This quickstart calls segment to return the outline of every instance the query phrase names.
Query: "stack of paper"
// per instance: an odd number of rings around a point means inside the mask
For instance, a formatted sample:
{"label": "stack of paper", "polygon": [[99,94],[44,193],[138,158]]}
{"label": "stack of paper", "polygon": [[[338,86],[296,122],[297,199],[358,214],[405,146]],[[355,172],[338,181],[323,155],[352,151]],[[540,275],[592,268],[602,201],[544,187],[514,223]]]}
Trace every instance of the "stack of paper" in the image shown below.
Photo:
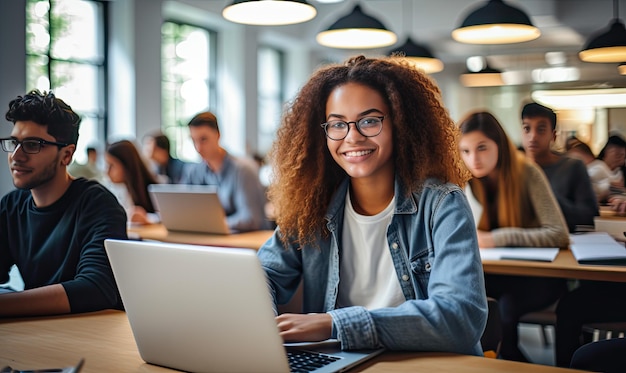
{"label": "stack of paper", "polygon": [[541,261],[552,262],[556,257],[559,250],[558,248],[546,248],[524,247],[498,247],[494,248],[480,248],[481,260],[522,260]]}
{"label": "stack of paper", "polygon": [[605,232],[595,232],[591,233],[570,235],[571,245],[571,250],[578,263],[585,264],[626,265],[626,248],[623,243],[618,242]]}

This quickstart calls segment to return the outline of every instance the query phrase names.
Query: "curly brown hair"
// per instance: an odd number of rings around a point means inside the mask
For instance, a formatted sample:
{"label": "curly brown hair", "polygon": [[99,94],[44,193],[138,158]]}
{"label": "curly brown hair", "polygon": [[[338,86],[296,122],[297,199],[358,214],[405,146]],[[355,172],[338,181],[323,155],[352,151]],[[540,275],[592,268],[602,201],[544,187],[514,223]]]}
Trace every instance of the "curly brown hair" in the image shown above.
{"label": "curly brown hair", "polygon": [[400,59],[392,57],[368,58],[356,56],[343,63],[323,66],[314,73],[285,110],[277,134],[277,138],[269,154],[273,165],[274,179],[268,191],[276,212],[276,222],[280,229],[283,240],[294,240],[301,245],[314,244],[317,233],[327,234],[324,218],[330,199],[340,183],[347,177],[346,172],[336,164],[327,148],[324,130],[319,125],[325,121],[326,102],[331,92],[336,88],[350,82],[361,84],[379,92],[389,107],[389,115],[393,124],[394,162],[397,177],[408,192],[418,190],[426,178],[433,177],[442,181],[463,185],[469,178],[468,172],[462,165],[458,149],[459,131],[442,102],[440,90],[429,77]]}

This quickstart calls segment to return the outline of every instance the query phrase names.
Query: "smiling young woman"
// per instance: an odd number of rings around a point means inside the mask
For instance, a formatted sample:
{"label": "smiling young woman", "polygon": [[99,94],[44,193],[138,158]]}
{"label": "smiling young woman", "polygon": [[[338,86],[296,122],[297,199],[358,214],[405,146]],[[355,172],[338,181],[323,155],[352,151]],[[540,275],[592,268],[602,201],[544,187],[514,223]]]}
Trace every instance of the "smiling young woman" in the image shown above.
{"label": "smiling young woman", "polygon": [[471,212],[461,186],[467,179],[467,171],[462,168],[457,146],[458,131],[442,103],[439,89],[428,76],[399,59],[389,58],[369,59],[359,55],[341,64],[327,65],[314,73],[285,112],[271,155],[274,173],[268,193],[276,208],[278,229],[259,252],[276,305],[288,302],[302,281],[303,285],[303,314],[282,314],[276,317],[280,333],[285,341],[316,341],[333,337],[339,339],[343,349],[378,348],[420,351],[449,351],[466,354],[483,355],[479,342],[486,320],[487,309],[482,270]]}

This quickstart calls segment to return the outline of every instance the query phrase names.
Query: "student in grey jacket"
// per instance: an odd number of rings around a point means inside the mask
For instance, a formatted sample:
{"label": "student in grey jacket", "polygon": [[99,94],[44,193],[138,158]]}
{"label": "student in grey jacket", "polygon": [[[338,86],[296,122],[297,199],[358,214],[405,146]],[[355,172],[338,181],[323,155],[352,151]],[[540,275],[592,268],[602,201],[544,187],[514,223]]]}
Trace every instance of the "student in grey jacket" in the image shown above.
{"label": "student in grey jacket", "polygon": [[467,173],[462,169],[457,148],[457,129],[442,103],[439,90],[428,76],[404,63],[391,58],[369,59],[359,56],[340,64],[326,66],[314,73],[285,112],[272,153],[274,176],[269,195],[276,209],[278,229],[258,254],[265,270],[275,304],[287,303],[303,280],[303,314],[283,313],[275,318],[284,341],[317,341],[333,337],[339,340],[343,349],[384,347],[391,350],[448,351],[465,354],[483,355],[479,342],[486,322],[487,308],[482,269],[473,218],[461,185],[467,180]]}

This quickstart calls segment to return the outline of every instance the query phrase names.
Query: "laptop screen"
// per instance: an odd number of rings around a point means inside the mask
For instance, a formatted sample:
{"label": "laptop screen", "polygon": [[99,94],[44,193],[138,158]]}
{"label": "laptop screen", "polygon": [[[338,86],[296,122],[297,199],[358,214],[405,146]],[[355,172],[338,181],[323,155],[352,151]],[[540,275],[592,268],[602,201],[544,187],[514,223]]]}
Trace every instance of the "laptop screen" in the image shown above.
{"label": "laptop screen", "polygon": [[213,234],[226,234],[230,233],[226,220],[225,212],[218,198],[217,187],[205,185],[159,184],[152,184],[147,188],[160,216],[162,224],[169,230],[206,233]]}

